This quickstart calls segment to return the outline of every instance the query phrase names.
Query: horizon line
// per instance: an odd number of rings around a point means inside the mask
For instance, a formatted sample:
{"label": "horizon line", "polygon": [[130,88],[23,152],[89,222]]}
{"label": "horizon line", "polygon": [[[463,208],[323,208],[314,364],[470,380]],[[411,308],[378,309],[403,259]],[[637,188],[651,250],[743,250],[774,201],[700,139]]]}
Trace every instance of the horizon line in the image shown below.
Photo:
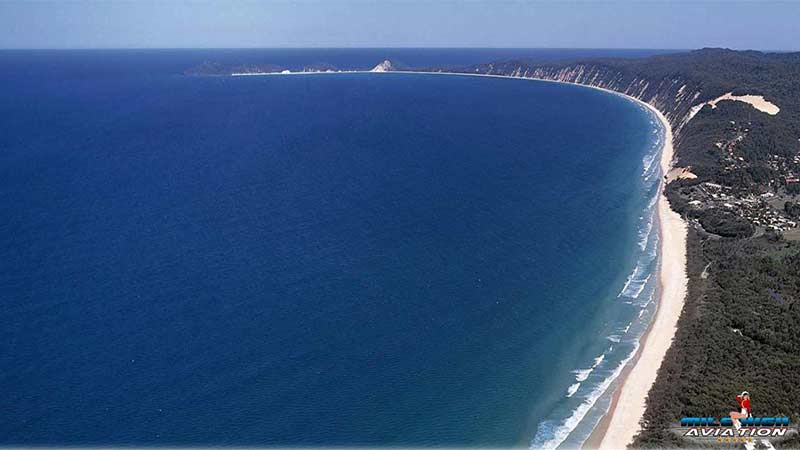
{"label": "horizon line", "polygon": [[278,46],[274,47],[268,46],[237,46],[227,47],[223,46],[193,47],[188,46],[168,47],[66,47],[0,47],[0,51],[130,51],[187,50],[550,50],[554,51],[573,50],[604,50],[627,51],[664,51],[685,52],[709,49],[726,50],[742,52],[779,53],[800,53],[800,49],[779,49],[733,48],[721,46],[706,46],[687,48],[628,47],[564,47],[552,46],[548,47],[506,46],[404,46]]}
{"label": "horizon line", "polygon": [[371,46],[283,46],[279,47],[261,46],[219,47],[190,47],[183,47],[0,47],[0,51],[147,51],[170,50],[551,50],[555,51],[572,50],[604,50],[627,51],[667,51],[684,52],[708,49],[726,50],[744,52],[779,53],[800,53],[800,49],[759,49],[751,48],[743,49],[715,46],[708,46],[688,48],[624,47],[555,47],[495,46]]}

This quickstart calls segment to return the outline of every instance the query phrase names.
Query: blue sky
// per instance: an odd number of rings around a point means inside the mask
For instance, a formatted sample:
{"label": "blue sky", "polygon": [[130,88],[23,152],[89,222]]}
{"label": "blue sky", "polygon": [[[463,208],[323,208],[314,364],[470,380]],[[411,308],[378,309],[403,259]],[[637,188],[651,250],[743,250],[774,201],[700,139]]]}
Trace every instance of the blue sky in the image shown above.
{"label": "blue sky", "polygon": [[778,2],[700,1],[680,2],[632,1],[592,1],[572,2],[540,1],[400,1],[331,0],[301,1],[177,1],[32,1],[0,0],[0,48],[62,48],[267,47],[545,47],[590,48],[659,48],[682,49],[715,46],[739,49],[800,50],[800,42],[797,23],[800,18],[800,1]]}

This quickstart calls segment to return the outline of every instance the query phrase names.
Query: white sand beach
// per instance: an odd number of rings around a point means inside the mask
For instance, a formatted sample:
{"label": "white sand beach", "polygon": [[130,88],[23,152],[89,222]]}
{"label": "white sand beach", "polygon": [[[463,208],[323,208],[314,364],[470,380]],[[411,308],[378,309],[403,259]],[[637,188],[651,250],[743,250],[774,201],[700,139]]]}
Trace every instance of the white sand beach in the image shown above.
{"label": "white sand beach", "polygon": [[[657,372],[672,342],[687,292],[686,262],[686,247],[687,225],[679,215],[671,209],[661,187],[663,192],[658,201],[658,212],[661,235],[661,256],[659,298],[657,313],[641,343],[638,354],[631,362],[632,366],[625,373],[604,422],[598,428],[595,442],[599,441],[598,449],[622,450],[631,443],[639,428],[630,425],[639,423],[644,414],[646,397],[656,378]],[[670,125],[661,113],[651,106],[647,105],[659,118],[666,131],[665,141],[661,157],[662,174],[670,172],[673,155],[672,135]]]}

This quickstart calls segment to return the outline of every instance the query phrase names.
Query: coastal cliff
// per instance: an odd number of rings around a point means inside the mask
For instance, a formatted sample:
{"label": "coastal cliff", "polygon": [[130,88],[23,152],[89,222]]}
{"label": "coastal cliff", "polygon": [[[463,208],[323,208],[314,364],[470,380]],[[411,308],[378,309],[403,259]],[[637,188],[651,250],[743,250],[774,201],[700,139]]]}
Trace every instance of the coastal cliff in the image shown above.
{"label": "coastal cliff", "polygon": [[597,63],[580,63],[561,65],[530,66],[524,63],[511,61],[512,62],[483,64],[476,67],[469,72],[490,75],[497,75],[574,83],[607,89],[629,95],[654,106],[666,117],[672,126],[675,134],[679,135],[680,131],[689,118],[693,106],[701,96],[701,86],[691,81],[678,78],[649,79],[635,74],[625,73],[613,67]]}

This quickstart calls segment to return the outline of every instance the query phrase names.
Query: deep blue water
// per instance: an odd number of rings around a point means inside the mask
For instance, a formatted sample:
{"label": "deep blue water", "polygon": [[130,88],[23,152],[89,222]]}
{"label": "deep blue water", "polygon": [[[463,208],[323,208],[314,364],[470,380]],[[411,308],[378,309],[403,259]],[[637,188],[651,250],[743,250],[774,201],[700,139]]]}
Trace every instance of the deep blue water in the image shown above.
{"label": "deep blue water", "polygon": [[[597,390],[634,348],[637,335],[619,332],[627,324],[645,326],[648,290],[620,295],[622,288],[643,281],[653,267],[649,204],[658,175],[647,171],[657,137],[651,117],[638,106],[618,96],[580,87],[519,80],[412,74],[349,74],[232,78],[179,76],[179,71],[208,56],[194,51],[156,52],[22,52],[0,52],[0,218],[0,444],[463,445],[542,445],[558,435],[560,423],[589,401],[599,410]],[[587,369],[600,354],[603,359],[572,396],[566,396],[578,369]],[[364,53],[359,64],[372,65],[373,53]],[[217,50],[218,59],[238,56]]]}

